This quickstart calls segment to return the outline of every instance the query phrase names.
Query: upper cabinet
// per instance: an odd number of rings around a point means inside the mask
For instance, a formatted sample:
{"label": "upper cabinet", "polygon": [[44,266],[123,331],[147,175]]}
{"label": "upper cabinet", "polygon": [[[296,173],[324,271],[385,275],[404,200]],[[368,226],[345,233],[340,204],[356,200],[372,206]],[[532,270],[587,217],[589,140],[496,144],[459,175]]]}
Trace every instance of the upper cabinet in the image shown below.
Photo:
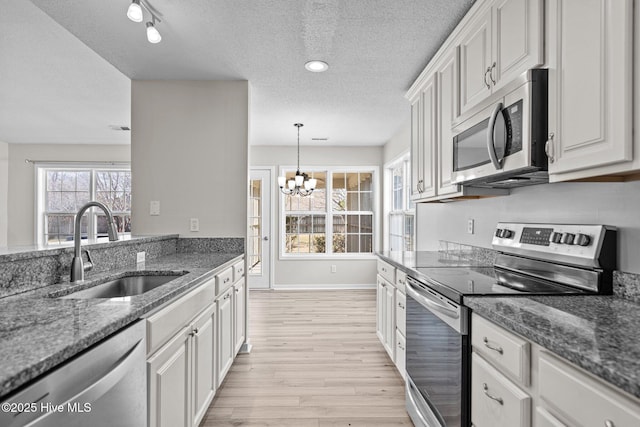
{"label": "upper cabinet", "polygon": [[549,138],[547,144],[550,182],[632,172],[640,167],[637,147],[634,160],[633,121],[633,15],[634,9],[632,0],[549,0],[547,8],[547,36],[549,40]]}
{"label": "upper cabinet", "polygon": [[436,196],[435,170],[436,148],[436,93],[435,76],[431,76],[425,83],[412,105],[412,153],[411,157],[412,161],[412,200],[416,200]]}
{"label": "upper cabinet", "polygon": [[478,105],[485,105],[484,101],[488,99],[489,95],[529,69],[542,65],[544,61],[543,24],[543,0],[496,0],[486,3],[474,13],[473,17],[461,30],[458,45],[460,53],[460,114],[465,114]]}

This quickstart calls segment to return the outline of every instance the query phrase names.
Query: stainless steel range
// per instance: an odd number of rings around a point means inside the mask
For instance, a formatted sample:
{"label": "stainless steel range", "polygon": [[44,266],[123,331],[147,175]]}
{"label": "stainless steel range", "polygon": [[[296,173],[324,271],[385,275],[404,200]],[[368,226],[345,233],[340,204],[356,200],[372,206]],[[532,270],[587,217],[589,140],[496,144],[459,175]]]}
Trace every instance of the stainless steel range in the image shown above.
{"label": "stainless steel range", "polygon": [[419,427],[470,426],[470,311],[464,304],[464,296],[500,296],[611,294],[612,290],[612,276],[617,260],[617,230],[612,226],[592,225],[498,223],[491,245],[500,252],[493,267],[416,268],[414,275],[407,278],[406,362],[407,376],[407,409],[415,425]]}

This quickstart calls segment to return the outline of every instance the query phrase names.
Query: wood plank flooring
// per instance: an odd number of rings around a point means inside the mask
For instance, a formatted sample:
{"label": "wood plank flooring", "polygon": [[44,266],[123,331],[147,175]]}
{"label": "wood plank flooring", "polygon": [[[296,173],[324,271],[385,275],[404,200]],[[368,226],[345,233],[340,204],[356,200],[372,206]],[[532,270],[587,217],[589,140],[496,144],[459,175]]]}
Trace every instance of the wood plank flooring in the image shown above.
{"label": "wood plank flooring", "polygon": [[225,426],[314,427],[344,426],[357,427],[382,426],[413,426],[404,408],[404,382],[375,335],[375,290],[345,290],[341,291],[251,291],[249,299],[250,337],[253,348],[250,354],[239,355],[209,408],[201,427]]}

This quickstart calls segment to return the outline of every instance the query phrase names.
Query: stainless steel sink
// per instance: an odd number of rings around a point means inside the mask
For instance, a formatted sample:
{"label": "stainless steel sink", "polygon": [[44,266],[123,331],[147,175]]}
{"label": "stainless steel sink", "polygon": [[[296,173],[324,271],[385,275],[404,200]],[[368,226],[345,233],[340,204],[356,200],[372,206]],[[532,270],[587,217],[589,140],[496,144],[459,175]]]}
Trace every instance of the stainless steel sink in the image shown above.
{"label": "stainless steel sink", "polygon": [[60,298],[74,299],[112,298],[140,295],[177,278],[184,274],[184,272],[172,272],[171,274],[153,275],[144,275],[126,276],[97,285],[90,288],[86,289],[63,296]]}

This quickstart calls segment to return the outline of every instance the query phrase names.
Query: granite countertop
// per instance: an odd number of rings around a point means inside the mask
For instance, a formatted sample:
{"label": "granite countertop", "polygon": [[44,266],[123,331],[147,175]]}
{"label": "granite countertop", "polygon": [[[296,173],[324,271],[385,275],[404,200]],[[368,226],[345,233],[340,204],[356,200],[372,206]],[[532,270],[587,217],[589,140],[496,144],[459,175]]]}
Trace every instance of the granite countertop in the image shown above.
{"label": "granite countertop", "polygon": [[376,253],[380,258],[407,272],[413,272],[417,268],[462,267],[472,267],[493,266],[493,258],[479,253],[466,253],[447,251],[384,251]]}
{"label": "granite countertop", "polygon": [[136,320],[168,301],[196,286],[214,275],[217,271],[233,264],[242,253],[180,253],[147,261],[143,271],[148,272],[186,271],[188,273],[143,294],[131,297],[125,301],[90,299],[55,299],[59,296],[116,278],[127,272],[136,271],[136,264],[107,272],[88,274],[84,283],[77,285],[66,283],[51,285],[28,292],[0,299],[0,397],[5,395]]}
{"label": "granite countertop", "polygon": [[640,305],[636,303],[614,296],[543,296],[538,297],[465,297],[463,302],[479,315],[534,342],[636,397],[640,399]]}

